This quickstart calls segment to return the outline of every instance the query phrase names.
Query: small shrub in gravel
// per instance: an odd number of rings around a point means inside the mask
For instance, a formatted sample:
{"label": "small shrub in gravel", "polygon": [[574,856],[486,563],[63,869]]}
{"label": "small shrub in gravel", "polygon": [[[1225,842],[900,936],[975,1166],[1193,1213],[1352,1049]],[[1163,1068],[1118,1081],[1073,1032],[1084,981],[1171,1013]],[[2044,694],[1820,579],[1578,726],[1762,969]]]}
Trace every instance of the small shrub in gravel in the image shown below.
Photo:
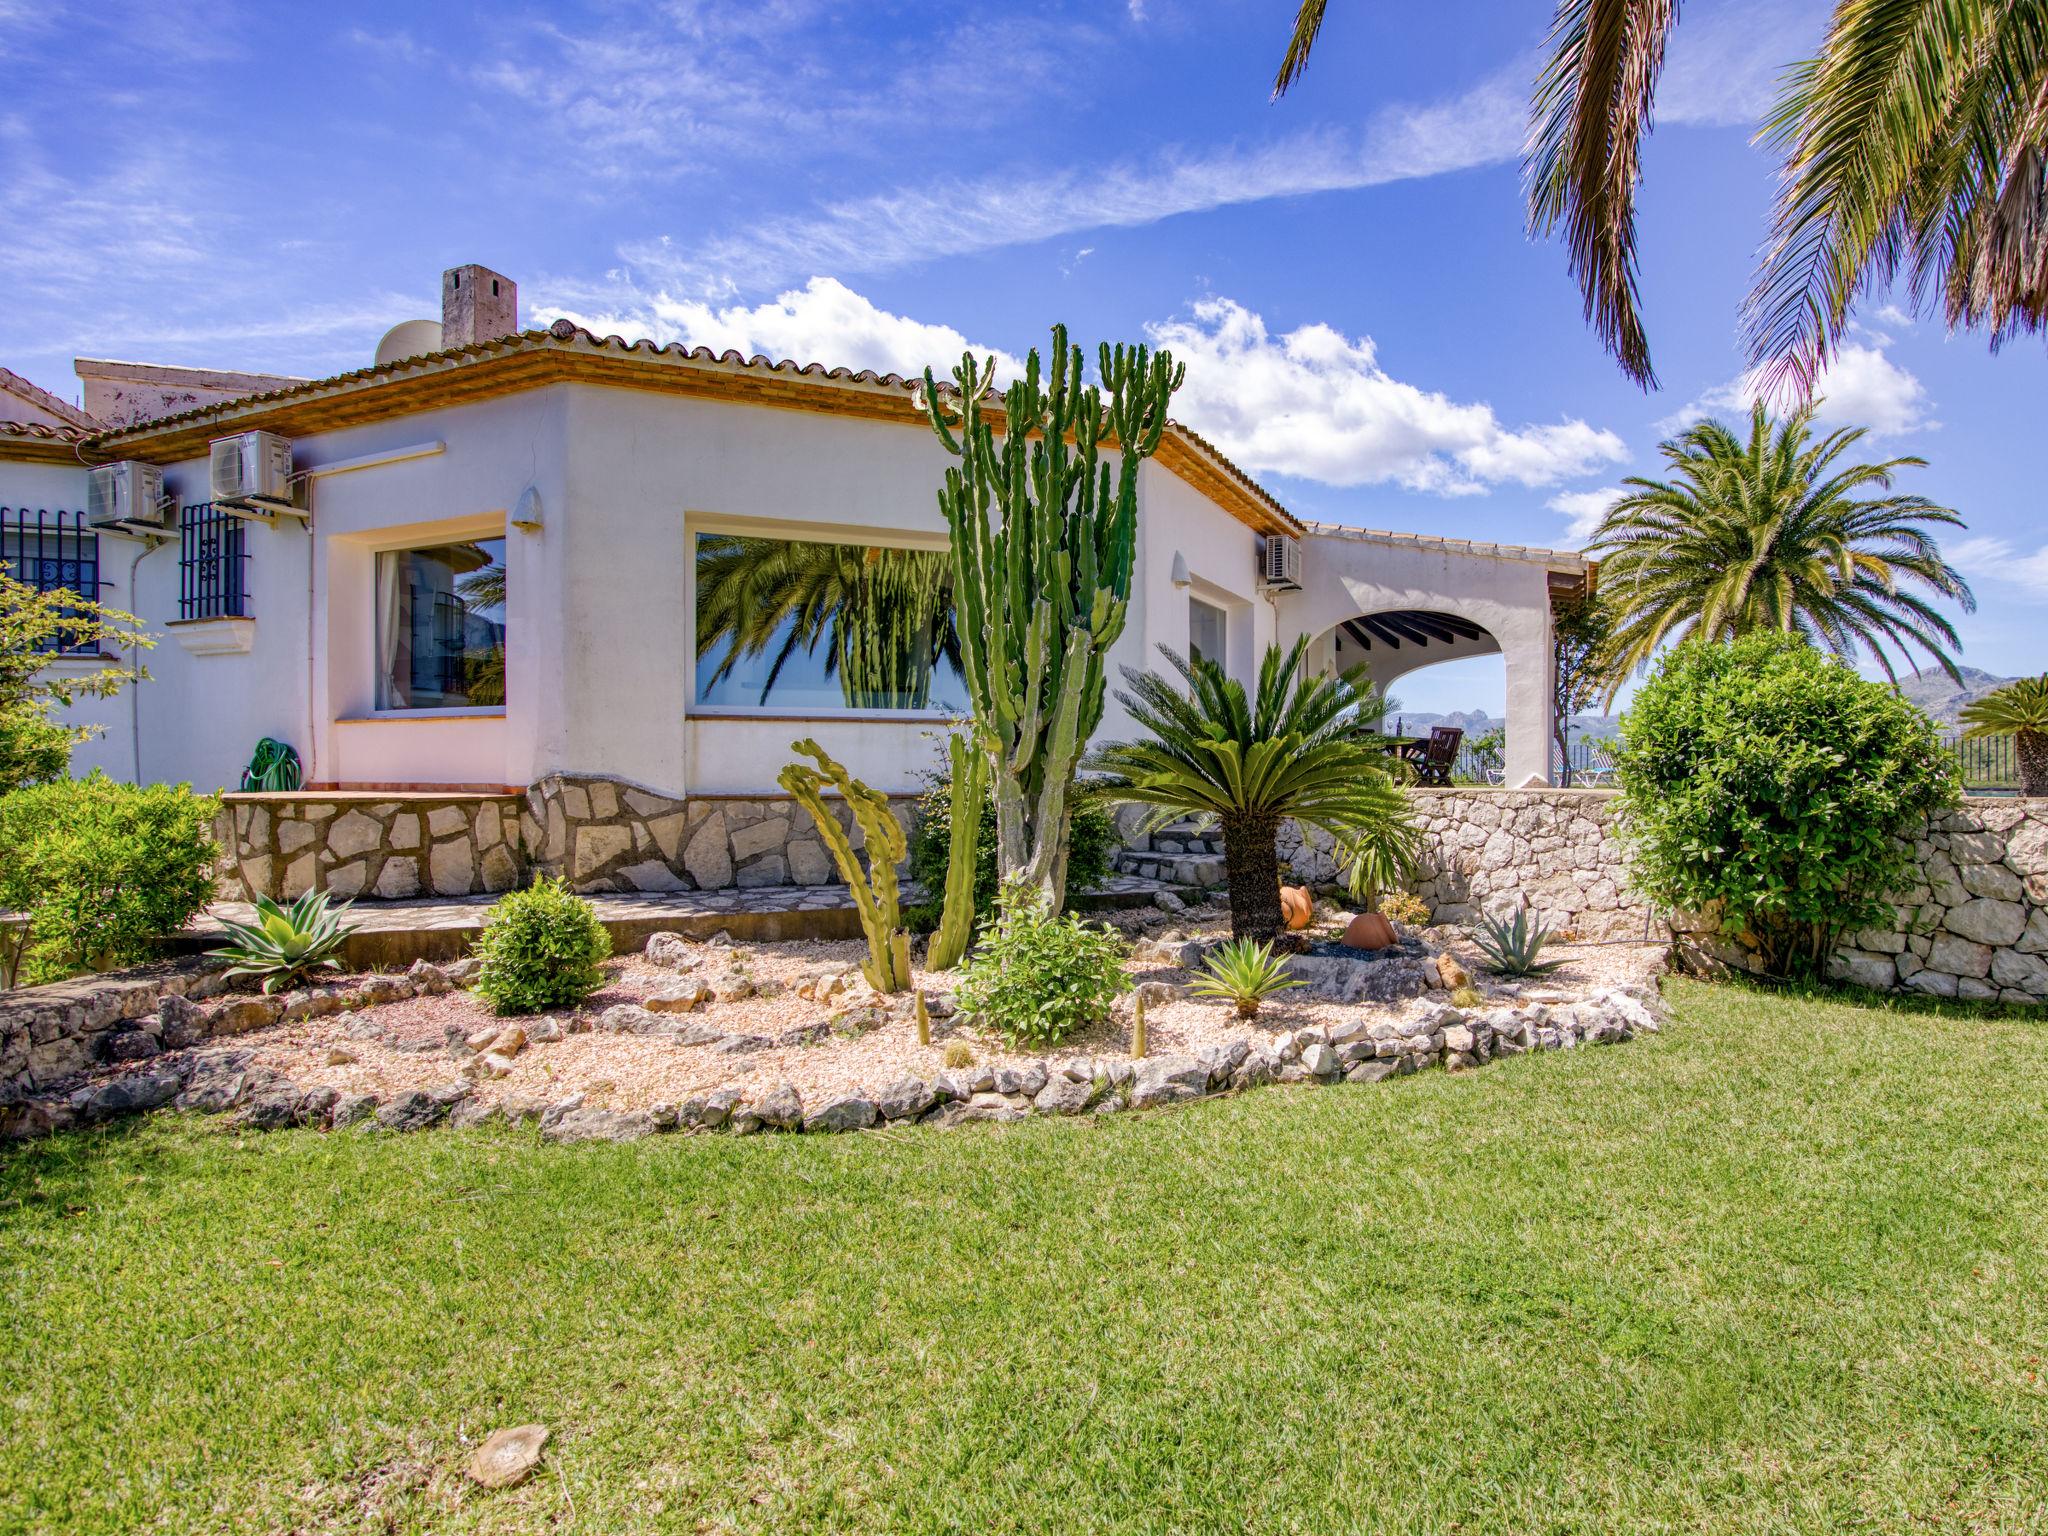
{"label": "small shrub in gravel", "polygon": [[481,963],[471,986],[500,1015],[530,1013],[578,1004],[603,982],[602,963],[611,953],[610,938],[591,905],[559,882],[542,879],[526,890],[508,893],[495,904],[473,949]]}
{"label": "small shrub in gravel", "polygon": [[1046,897],[1018,883],[1006,888],[995,921],[965,965],[957,992],[959,1006],[1016,1045],[1051,1045],[1106,1017],[1115,999],[1128,987],[1130,979],[1120,966],[1127,947],[1116,934],[1083,923],[1075,916],[1053,917]]}

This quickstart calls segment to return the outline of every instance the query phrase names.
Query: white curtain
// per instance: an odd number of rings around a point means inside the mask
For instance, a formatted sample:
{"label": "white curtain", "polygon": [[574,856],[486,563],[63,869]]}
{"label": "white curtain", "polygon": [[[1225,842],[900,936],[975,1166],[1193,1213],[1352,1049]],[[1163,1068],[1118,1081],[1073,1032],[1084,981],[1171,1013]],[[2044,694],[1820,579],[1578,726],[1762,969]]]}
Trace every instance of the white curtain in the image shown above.
{"label": "white curtain", "polygon": [[376,610],[379,660],[378,701],[380,708],[402,708],[410,704],[409,689],[396,675],[400,641],[410,624],[410,615],[400,612],[401,586],[407,559],[406,551],[378,553]]}

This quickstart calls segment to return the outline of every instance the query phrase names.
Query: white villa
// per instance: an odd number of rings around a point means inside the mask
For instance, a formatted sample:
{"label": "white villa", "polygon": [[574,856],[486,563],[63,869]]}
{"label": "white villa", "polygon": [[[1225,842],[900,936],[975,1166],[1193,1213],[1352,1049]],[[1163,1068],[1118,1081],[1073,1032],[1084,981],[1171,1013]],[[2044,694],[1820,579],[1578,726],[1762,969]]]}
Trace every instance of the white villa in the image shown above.
{"label": "white villa", "polygon": [[[239,853],[248,885],[287,893],[312,883],[382,895],[501,888],[526,864],[563,868],[594,889],[821,882],[833,878],[774,786],[795,737],[812,736],[875,787],[913,793],[959,685],[942,661],[914,696],[862,697],[815,652],[738,654],[722,639],[697,659],[697,575],[734,536],[861,548],[945,549],[935,490],[948,461],[903,378],[598,337],[567,323],[519,332],[512,281],[471,265],[443,275],[443,319],[395,326],[369,368],[316,380],[80,360],[81,408],[0,369],[0,558],[28,580],[95,590],[163,637],[146,659],[151,680],[89,710],[106,731],[76,754],[76,770],[233,790],[260,737],[290,743],[302,763],[305,793],[237,803]],[[1381,686],[1437,660],[1501,652],[1508,688],[1507,783],[1543,783],[1550,758],[1551,596],[1591,580],[1589,562],[1571,553],[1301,522],[1196,433],[1175,426],[1141,474],[1136,590],[1114,664],[1148,666],[1160,645],[1197,650],[1248,677],[1262,648],[1307,634],[1322,665],[1368,663]],[[126,657],[53,656],[53,668],[123,665]],[[1113,700],[1104,732],[1128,729]]]}

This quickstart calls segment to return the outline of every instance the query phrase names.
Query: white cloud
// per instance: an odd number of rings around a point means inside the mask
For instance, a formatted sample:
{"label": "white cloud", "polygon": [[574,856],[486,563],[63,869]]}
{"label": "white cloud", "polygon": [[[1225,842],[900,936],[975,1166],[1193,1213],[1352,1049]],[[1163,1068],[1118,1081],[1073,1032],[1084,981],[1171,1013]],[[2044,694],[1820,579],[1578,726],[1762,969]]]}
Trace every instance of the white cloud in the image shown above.
{"label": "white cloud", "polygon": [[[1928,414],[1931,404],[1925,387],[1915,374],[1889,357],[1887,339],[1871,333],[1868,343],[1849,343],[1838,350],[1816,384],[1816,421],[1825,428],[1866,426],[1876,438],[1938,428]],[[1760,375],[1754,370],[1706,391],[1657,423],[1657,430],[1666,434],[1681,431],[1703,415],[1730,417],[1747,413],[1759,393]],[[1792,401],[1789,393],[1766,397],[1773,408],[1784,409]]]}
{"label": "white cloud", "polygon": [[2034,596],[2048,599],[2048,543],[2029,553],[2017,550],[2009,540],[1995,536],[1972,536],[1948,548],[1945,552],[1948,561],[1967,576],[2013,585]]}
{"label": "white cloud", "polygon": [[1564,537],[1571,547],[1581,546],[1592,537],[1608,510],[1628,492],[1622,486],[1604,486],[1596,489],[1565,492],[1552,496],[1546,504],[1550,509],[1566,514],[1569,520]]}
{"label": "white cloud", "polygon": [[546,305],[536,306],[544,316],[563,315],[601,335],[614,333],[755,356],[917,376],[930,365],[942,380],[970,347],[980,356],[995,355],[1002,373],[1018,372],[1020,361],[997,349],[974,345],[963,333],[949,326],[922,322],[884,310],[835,279],[815,276],[806,285],[755,306],[736,304],[721,308],[705,302],[660,296],[623,312],[588,314]]}
{"label": "white cloud", "polygon": [[1578,475],[1627,456],[1618,436],[1578,420],[1510,430],[1484,403],[1461,403],[1393,377],[1380,366],[1370,337],[1349,338],[1327,325],[1309,324],[1275,338],[1259,315],[1226,298],[1195,303],[1190,317],[1147,325],[1148,336],[1188,365],[1187,383],[1175,401],[1175,413],[1248,470],[1278,472],[1341,486],[1394,482],[1411,489],[1446,494],[1471,494],[1506,480],[1537,487]]}

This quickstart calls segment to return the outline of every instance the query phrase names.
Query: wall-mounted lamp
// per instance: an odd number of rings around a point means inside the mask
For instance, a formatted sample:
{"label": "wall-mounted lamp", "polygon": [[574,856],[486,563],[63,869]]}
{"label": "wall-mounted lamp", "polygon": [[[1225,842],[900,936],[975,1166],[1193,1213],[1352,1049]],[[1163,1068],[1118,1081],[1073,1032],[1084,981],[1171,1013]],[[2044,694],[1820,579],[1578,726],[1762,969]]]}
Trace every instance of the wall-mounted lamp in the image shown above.
{"label": "wall-mounted lamp", "polygon": [[510,518],[512,526],[528,532],[536,532],[542,530],[543,522],[541,502],[537,489],[529,485],[522,493]]}
{"label": "wall-mounted lamp", "polygon": [[1177,588],[1188,588],[1191,584],[1191,576],[1183,553],[1176,551],[1171,564],[1170,576],[1173,585]]}

